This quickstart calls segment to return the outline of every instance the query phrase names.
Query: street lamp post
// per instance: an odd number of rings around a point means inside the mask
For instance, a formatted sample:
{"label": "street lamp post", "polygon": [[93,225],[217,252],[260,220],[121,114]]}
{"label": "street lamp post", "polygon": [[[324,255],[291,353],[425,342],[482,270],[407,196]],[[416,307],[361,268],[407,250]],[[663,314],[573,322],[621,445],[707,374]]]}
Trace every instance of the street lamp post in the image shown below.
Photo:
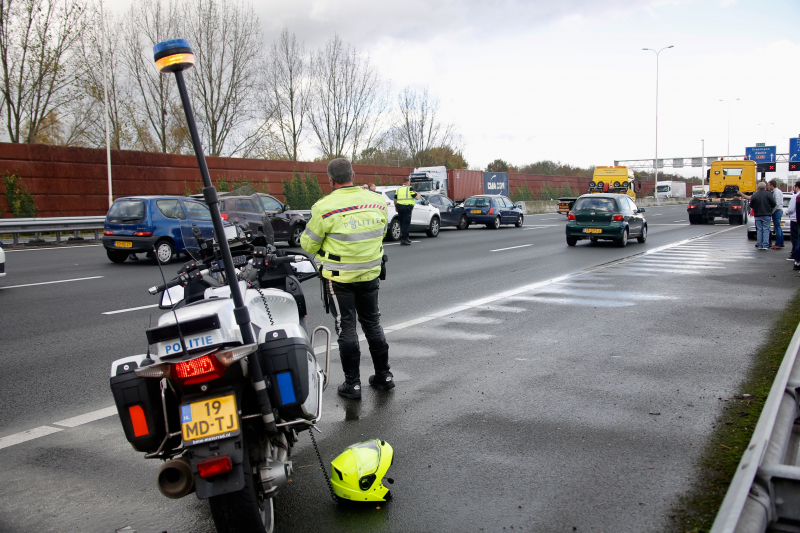
{"label": "street lamp post", "polygon": [[[244,344],[253,344],[255,341],[248,311],[243,299],[219,210],[219,202],[217,192],[211,181],[202,146],[197,129],[188,93],[182,71],[194,66],[194,55],[189,42],[184,39],[174,39],[158,43],[153,49],[156,66],[161,73],[174,73],[204,187],[203,191],[204,199],[210,210],[215,236],[220,249],[226,277],[234,305],[234,313]],[[274,436],[278,432],[261,367],[256,352],[248,355],[248,366],[267,433]]]}
{"label": "street lamp post", "polygon": [[732,100],[724,100],[720,99],[719,102],[727,102],[729,105],[728,111],[727,132],[727,156],[730,156],[730,120],[731,104],[735,101],[740,101],[740,97]]}
{"label": "street lamp post", "polygon": [[658,166],[658,159],[657,155],[658,151],[658,59],[661,51],[669,48],[673,48],[675,46],[671,45],[657,51],[653,49],[645,48],[641,49],[644,51],[648,50],[653,51],[656,55],[656,101],[655,124],[655,149],[654,172],[654,195],[659,206],[660,202],[658,198],[657,186]]}
{"label": "street lamp post", "polygon": [[767,139],[767,131],[768,127],[775,124],[776,123],[765,123],[761,124],[761,123],[757,125],[760,126],[764,126],[764,142],[766,145]]}

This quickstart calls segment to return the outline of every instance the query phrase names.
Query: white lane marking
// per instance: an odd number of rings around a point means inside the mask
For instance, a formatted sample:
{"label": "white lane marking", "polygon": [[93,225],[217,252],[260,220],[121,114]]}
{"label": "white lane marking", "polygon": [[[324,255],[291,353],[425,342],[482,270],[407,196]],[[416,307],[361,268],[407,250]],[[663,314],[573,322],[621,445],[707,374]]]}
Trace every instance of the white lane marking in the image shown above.
{"label": "white lane marking", "polygon": [[657,226],[681,226],[690,225],[687,223],[680,224],[674,223],[669,223],[657,224],[653,223],[648,225]]}
{"label": "white lane marking", "polygon": [[94,247],[103,246],[100,244],[94,244],[92,245],[79,245],[50,247],[25,249],[17,249],[11,250],[3,248],[5,253],[24,252],[34,251],[49,250],[58,249],[56,250],[65,249],[73,249],[87,247]]}
{"label": "white lane marking", "polygon": [[537,228],[550,227],[560,227],[560,225],[552,224],[545,225],[541,224],[537,224],[539,225],[523,225],[523,227]]}
{"label": "white lane marking", "polygon": [[525,244],[527,245],[522,245],[511,247],[493,250],[490,250],[490,252],[495,252],[508,250],[526,247],[533,246],[533,244]]}
{"label": "white lane marking", "polygon": [[77,416],[53,423],[53,425],[71,428],[75,427],[98,420],[117,414],[117,409],[114,405],[106,408],[97,410],[92,412]]}
{"label": "white lane marking", "polygon": [[[386,246],[396,245],[400,245],[402,243],[396,242],[398,243],[393,243],[383,244],[384,248]],[[422,241],[416,241],[412,240],[411,242],[413,243],[417,243]]]}
{"label": "white lane marking", "polygon": [[110,315],[127,312],[145,309],[153,308],[158,307],[159,304],[154,304],[126,309],[100,313],[106,315]]}
{"label": "white lane marking", "polygon": [[0,290],[18,288],[36,286],[52,284],[71,282],[103,278],[105,276],[95,276],[91,277],[79,278],[72,279],[60,280],[28,284],[9,286],[0,287]]}
{"label": "white lane marking", "polygon": [[[526,285],[487,297],[465,303],[465,304],[384,328],[384,332],[388,333],[469,309],[480,306],[552,285],[561,283],[571,278],[597,271],[641,258],[648,255],[679,246],[694,240],[719,234],[736,228],[729,228],[714,233],[692,238],[661,246],[640,254],[636,254],[627,258],[542,281]],[[37,428],[5,437],[0,437],[0,449],[60,431],[61,429],[47,426]],[[324,353],[326,346],[321,346],[314,349],[315,354]],[[96,416],[100,412],[106,411],[107,408],[81,416]],[[62,423],[83,418],[79,416],[62,421]],[[696,271],[677,271],[683,273],[696,273]],[[335,346],[331,346],[331,352],[339,349]],[[360,335],[358,340],[364,340],[364,336]],[[625,275],[636,275],[637,273],[632,272]],[[577,303],[586,303],[582,301]]]}
{"label": "white lane marking", "polygon": [[660,213],[658,214],[651,215],[654,216],[661,216],[664,214]]}
{"label": "white lane marking", "polygon": [[8,447],[55,433],[63,430],[61,429],[48,426],[41,426],[36,428],[4,437],[0,438],[0,449]]}

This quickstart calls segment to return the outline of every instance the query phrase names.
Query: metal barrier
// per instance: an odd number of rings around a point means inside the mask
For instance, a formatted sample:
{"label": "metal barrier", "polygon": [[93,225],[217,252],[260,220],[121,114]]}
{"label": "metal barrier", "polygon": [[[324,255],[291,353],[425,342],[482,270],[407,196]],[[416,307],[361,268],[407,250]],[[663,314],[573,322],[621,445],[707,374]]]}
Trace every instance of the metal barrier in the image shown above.
{"label": "metal barrier", "polygon": [[72,232],[73,236],[68,240],[83,240],[78,235],[78,231],[94,231],[95,241],[99,241],[99,232],[103,229],[105,216],[88,216],[84,217],[68,217],[0,219],[0,234],[12,234],[14,246],[19,244],[19,233],[34,233],[34,238],[29,242],[44,242],[40,235],[44,232],[56,232],[56,242],[61,242],[61,232]]}
{"label": "metal barrier", "polygon": [[800,393],[800,360],[797,355],[800,348],[800,327],[798,327],[787,350],[749,444],[743,455],[712,527],[711,533],[761,533],[767,531],[800,531],[800,467],[798,463],[798,448],[800,436],[794,429],[800,415],[798,400]]}

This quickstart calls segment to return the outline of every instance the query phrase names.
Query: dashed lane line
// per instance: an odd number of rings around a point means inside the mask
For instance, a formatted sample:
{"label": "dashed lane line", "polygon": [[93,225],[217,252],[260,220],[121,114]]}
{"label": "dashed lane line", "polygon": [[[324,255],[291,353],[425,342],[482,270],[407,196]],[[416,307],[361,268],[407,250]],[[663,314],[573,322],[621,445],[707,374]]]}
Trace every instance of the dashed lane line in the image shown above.
{"label": "dashed lane line", "polygon": [[35,283],[10,286],[6,286],[0,287],[0,290],[19,288],[35,286],[45,285],[87,280],[98,279],[105,277],[103,276],[92,276],[94,277],[76,278],[74,279],[58,280],[46,282]]}
{"label": "dashed lane line", "polygon": [[151,304],[153,305],[148,305],[131,308],[125,309],[106,312],[101,313],[104,315],[110,315],[128,312],[146,309],[158,307],[159,304]]}
{"label": "dashed lane line", "polygon": [[[459,313],[472,308],[489,304],[493,302],[560,283],[575,277],[639,259],[643,257],[689,243],[695,240],[737,229],[741,226],[736,226],[694,237],[655,248],[623,258],[543,281],[530,284],[482,298],[470,301],[460,305],[401,323],[385,327],[384,332],[388,334],[416,325]],[[52,434],[64,430],[54,425],[70,428],[105,418],[116,414],[116,406],[111,406],[57,422],[0,438],[0,449],[8,447]],[[315,354],[325,353],[325,346],[321,346],[314,349]],[[359,337],[359,341],[364,341],[365,337],[362,333]],[[332,346],[331,352],[337,351],[337,347]]]}
{"label": "dashed lane line", "polygon": [[499,249],[494,250],[490,250],[490,252],[496,252],[509,250],[514,249],[522,248],[526,247],[533,246],[533,244],[524,244],[526,245],[522,245],[510,247]]}

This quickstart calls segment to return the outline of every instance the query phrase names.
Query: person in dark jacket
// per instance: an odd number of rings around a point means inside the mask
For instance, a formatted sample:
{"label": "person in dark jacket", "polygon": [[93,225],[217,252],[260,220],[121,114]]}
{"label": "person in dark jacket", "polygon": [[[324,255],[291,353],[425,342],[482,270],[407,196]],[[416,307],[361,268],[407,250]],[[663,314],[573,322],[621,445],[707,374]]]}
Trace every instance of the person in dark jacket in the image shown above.
{"label": "person in dark jacket", "polygon": [[746,195],[740,191],[739,195],[746,199],[750,200],[750,207],[752,208],[757,232],[757,241],[756,248],[760,250],[769,250],[769,245],[770,229],[772,221],[772,212],[776,205],[777,205],[773,194],[767,191],[767,185],[765,181],[760,181],[757,186],[757,191],[751,196]]}

